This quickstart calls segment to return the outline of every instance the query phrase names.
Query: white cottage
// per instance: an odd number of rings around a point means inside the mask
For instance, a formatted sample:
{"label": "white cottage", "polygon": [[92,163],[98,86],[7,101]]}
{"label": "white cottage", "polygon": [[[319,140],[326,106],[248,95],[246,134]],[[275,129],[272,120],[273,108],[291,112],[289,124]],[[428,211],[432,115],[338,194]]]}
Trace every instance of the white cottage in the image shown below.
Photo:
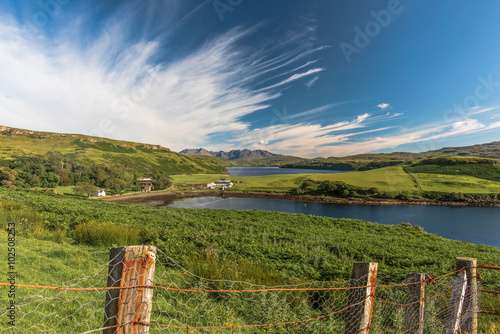
{"label": "white cottage", "polygon": [[97,190],[94,195],[96,197],[102,197],[106,196],[105,190],[103,189],[99,189],[101,190]]}

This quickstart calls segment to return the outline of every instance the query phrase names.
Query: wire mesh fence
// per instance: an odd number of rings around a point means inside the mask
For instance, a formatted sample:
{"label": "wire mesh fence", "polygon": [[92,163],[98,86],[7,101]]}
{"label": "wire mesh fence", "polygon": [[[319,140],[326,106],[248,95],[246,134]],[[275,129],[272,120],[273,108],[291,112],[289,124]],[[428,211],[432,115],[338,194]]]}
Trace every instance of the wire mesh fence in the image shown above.
{"label": "wire mesh fence", "polygon": [[[362,333],[364,329],[374,333],[417,333],[421,327],[424,333],[442,333],[445,328],[455,281],[454,273],[435,278],[423,275],[421,281],[410,277],[398,283],[379,272],[376,285],[369,285],[367,277],[342,281],[322,281],[291,285],[270,287],[241,281],[209,279],[197,276],[185,269],[161,251],[158,250],[153,283],[138,275],[126,286],[109,287],[108,274],[114,269],[113,260],[97,268],[94,274],[64,283],[57,287],[17,285],[16,325],[8,326],[9,309],[0,310],[0,333],[81,333],[114,332],[118,329],[127,327],[130,333],[244,333]],[[149,318],[136,317],[134,321],[126,323],[117,318],[116,325],[106,327],[110,304],[119,300],[124,310],[122,293],[110,299],[109,294],[111,290],[122,291],[126,290],[133,295],[132,300],[152,292],[150,303],[136,306],[151,312]],[[473,305],[478,301],[469,299],[477,294],[467,293],[461,301],[464,306],[461,312],[460,325],[465,326],[475,312]],[[358,328],[356,318],[366,315],[358,312],[367,313],[371,320],[365,328]],[[409,291],[426,290],[416,301]],[[368,309],[359,308],[368,301],[372,302]],[[125,273],[126,264],[120,270]],[[353,298],[358,293],[362,298]],[[0,289],[8,288],[4,283]]]}

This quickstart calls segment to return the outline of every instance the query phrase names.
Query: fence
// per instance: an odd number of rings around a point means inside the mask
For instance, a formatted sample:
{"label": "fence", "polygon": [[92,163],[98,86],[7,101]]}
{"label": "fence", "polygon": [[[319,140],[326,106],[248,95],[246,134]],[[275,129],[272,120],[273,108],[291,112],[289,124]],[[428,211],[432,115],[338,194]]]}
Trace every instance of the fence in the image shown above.
{"label": "fence", "polygon": [[[488,314],[500,317],[500,310],[480,310],[477,312],[484,314]],[[480,264],[476,266],[479,269],[500,270],[500,266],[497,266]],[[496,295],[500,295],[500,291],[481,289],[480,291],[484,293],[492,294]],[[480,277],[480,275],[478,272],[478,277]]]}
{"label": "fence", "polygon": [[12,309],[0,313],[0,333],[150,333],[162,332],[173,333],[359,333],[447,333],[476,333],[480,288],[476,279],[476,263],[474,259],[457,258],[458,270],[439,277],[433,277],[420,273],[409,273],[405,281],[395,283],[378,273],[377,263],[359,263],[354,265],[351,281],[345,282],[330,281],[271,287],[236,281],[206,279],[190,273],[160,251],[151,246],[115,247],[111,252],[110,261],[98,269],[93,275],[69,282],[59,287],[16,284],[21,300],[15,305],[16,325],[5,327]]}

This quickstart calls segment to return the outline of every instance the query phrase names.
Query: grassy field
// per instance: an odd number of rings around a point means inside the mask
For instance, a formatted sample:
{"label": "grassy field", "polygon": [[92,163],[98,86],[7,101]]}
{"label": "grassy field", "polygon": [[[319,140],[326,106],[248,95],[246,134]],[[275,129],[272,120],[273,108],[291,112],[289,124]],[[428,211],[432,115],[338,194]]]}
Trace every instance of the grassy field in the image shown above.
{"label": "grassy field", "polygon": [[412,191],[416,190],[415,183],[407,173],[405,173],[401,167],[397,166],[361,172],[321,174],[316,174],[312,171],[307,174],[289,174],[262,176],[245,176],[211,175],[183,175],[173,176],[174,184],[210,183],[221,178],[228,178],[232,181],[242,181],[242,184],[235,184],[230,190],[239,191],[259,191],[286,192],[300,185],[304,179],[309,179],[317,181],[323,181],[327,180],[336,181],[342,181],[355,186],[364,187],[376,187],[382,190],[387,191],[403,190]]}
{"label": "grassy field", "polygon": [[253,191],[276,192],[288,192],[301,185],[302,181],[307,179],[319,182],[324,181],[341,181],[353,186],[365,188],[376,188],[382,191],[399,193],[404,192],[414,193],[417,197],[421,191],[435,191],[449,193],[475,193],[479,194],[500,193],[500,182],[462,175],[448,175],[425,173],[406,173],[402,166],[392,166],[368,171],[324,174],[289,174],[266,176],[229,177],[225,175],[185,175],[173,176],[174,184],[210,183],[221,178],[229,178],[233,181],[243,181],[235,184],[229,191]]}
{"label": "grassy field", "polygon": [[[137,244],[153,244],[190,271],[199,276],[215,279],[227,279],[269,285],[295,284],[315,280],[329,280],[344,281],[349,279],[353,262],[375,261],[379,263],[380,280],[401,282],[409,271],[419,271],[438,275],[453,271],[456,256],[476,257],[480,263],[498,264],[500,249],[450,240],[423,232],[409,225],[382,225],[351,219],[339,219],[259,211],[202,210],[144,207],[40,192],[0,189],[0,239],[5,240],[6,234],[4,228],[9,220],[17,222],[18,233],[16,239],[18,283],[47,285],[74,284],[81,286],[100,286],[105,284],[106,263],[109,249],[112,245]],[[75,331],[94,329],[102,320],[103,294],[67,292],[60,294],[19,289],[20,299],[39,293],[39,312],[34,319],[42,329],[58,328],[60,333],[73,330],[76,319],[82,322]],[[177,303],[188,309],[194,308],[213,318],[227,306],[216,299],[185,301],[181,295]],[[484,272],[483,288],[500,289],[498,272]],[[234,315],[234,319],[226,319],[230,323],[247,323],[243,315]],[[489,297],[482,301],[496,308],[500,300]],[[277,320],[293,316],[289,310],[275,316]],[[0,304],[4,306],[7,296],[0,287]],[[269,308],[262,311],[268,312],[277,306],[269,295]],[[93,278],[77,279],[97,272],[101,273]],[[58,317],[42,317],[48,312],[54,312]],[[4,272],[7,261],[1,261],[0,270]],[[309,307],[311,299],[306,299],[301,307]],[[309,315],[317,315],[320,310],[311,309]],[[178,273],[175,279],[185,279]]]}
{"label": "grassy field", "polygon": [[419,187],[424,191],[454,192],[480,193],[500,193],[500,182],[496,182],[469,176],[457,175],[445,175],[421,173],[414,173],[413,175],[418,183]]}

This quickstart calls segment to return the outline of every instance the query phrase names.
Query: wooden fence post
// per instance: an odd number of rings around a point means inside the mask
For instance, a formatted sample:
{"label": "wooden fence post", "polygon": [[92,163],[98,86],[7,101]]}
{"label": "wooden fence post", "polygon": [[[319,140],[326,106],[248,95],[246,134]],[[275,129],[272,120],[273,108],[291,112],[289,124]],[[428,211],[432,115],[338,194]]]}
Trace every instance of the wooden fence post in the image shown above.
{"label": "wooden fence post", "polygon": [[457,334],[460,328],[460,319],[462,314],[463,306],[466,294],[467,284],[467,274],[463,269],[458,275],[455,281],[452,292],[451,296],[444,329],[442,333],[445,334]]}
{"label": "wooden fence post", "polygon": [[154,274],[156,255],[156,247],[152,246],[141,245],[137,246],[118,247],[111,249],[107,287],[121,287],[124,289],[113,289],[107,290],[105,310],[104,327],[112,327],[103,330],[103,334],[126,334],[130,333],[139,334],[145,334],[149,333],[149,326],[140,324],[142,322],[149,322],[152,305],[152,300],[153,288],[137,287],[138,286],[153,285]]}
{"label": "wooden fence post", "polygon": [[[354,263],[350,286],[356,289],[350,289],[348,300],[348,306],[355,305],[347,310],[346,318],[345,333],[348,334],[368,334],[369,332],[372,315],[375,296],[376,281],[377,275],[378,263]],[[354,287],[364,287],[362,288],[356,288]]]}
{"label": "wooden fence post", "polygon": [[470,334],[478,334],[478,313],[479,309],[478,300],[477,271],[477,262],[476,258],[456,257],[456,266],[457,270],[465,268],[465,272],[467,273],[467,284],[466,297],[464,301],[463,309],[460,324],[462,332]]}
{"label": "wooden fence post", "polygon": [[414,283],[407,286],[407,304],[411,304],[405,308],[405,333],[412,334],[423,334],[424,328],[425,284],[425,274],[416,272],[412,272],[407,275],[407,283]]}

